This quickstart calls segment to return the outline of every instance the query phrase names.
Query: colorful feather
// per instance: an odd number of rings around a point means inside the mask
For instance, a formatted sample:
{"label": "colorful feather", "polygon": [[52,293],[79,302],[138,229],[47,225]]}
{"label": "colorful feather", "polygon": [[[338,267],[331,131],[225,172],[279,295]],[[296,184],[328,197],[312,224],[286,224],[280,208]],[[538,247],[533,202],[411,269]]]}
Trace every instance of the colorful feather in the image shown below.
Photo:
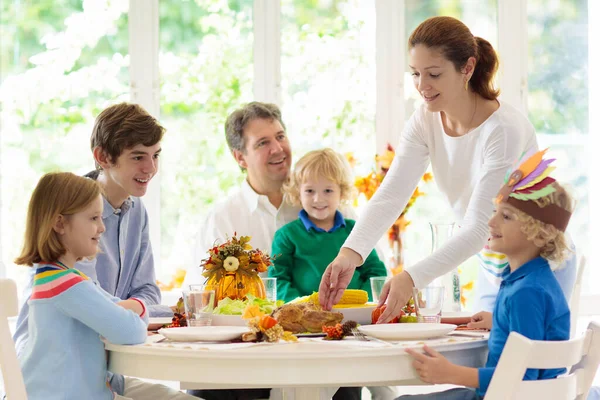
{"label": "colorful feather", "polygon": [[545,196],[556,191],[551,184],[556,181],[548,176],[556,168],[551,165],[556,159],[542,159],[548,149],[540,151],[531,150],[525,153],[516,164],[516,166],[513,170],[508,172],[505,178],[505,186],[500,191],[496,199],[497,202],[505,200],[509,197],[525,201],[530,200],[534,200]]}
{"label": "colorful feather", "polygon": [[519,193],[511,193],[510,196],[518,200],[526,201],[531,200],[535,200],[541,198],[550,194],[556,191],[556,190],[551,184],[542,189],[534,192],[526,193],[525,192]]}
{"label": "colorful feather", "polygon": [[548,167],[544,172],[543,170],[542,174],[536,177],[528,183],[524,185],[520,185],[522,181],[518,183],[515,187],[514,191],[520,191],[526,189],[535,185],[541,182],[551,174],[555,169],[555,167]]}
{"label": "colorful feather", "polygon": [[530,173],[534,171],[541,162],[547,150],[547,149],[536,152],[530,157],[520,165],[518,169],[523,173],[523,178],[527,177]]}
{"label": "colorful feather", "polygon": [[[526,177],[525,177],[519,182],[514,186],[520,188],[524,188],[529,186],[528,184],[543,174],[550,164],[556,160],[554,159],[546,159],[541,161],[539,165]],[[540,181],[542,180],[537,180]]]}

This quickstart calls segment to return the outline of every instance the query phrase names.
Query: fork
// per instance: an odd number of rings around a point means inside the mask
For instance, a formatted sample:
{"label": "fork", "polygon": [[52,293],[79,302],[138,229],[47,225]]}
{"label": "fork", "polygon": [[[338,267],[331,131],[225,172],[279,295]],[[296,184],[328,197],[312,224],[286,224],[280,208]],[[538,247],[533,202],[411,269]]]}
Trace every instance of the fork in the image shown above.
{"label": "fork", "polygon": [[356,339],[362,341],[373,341],[381,343],[388,345],[394,346],[394,344],[388,342],[374,337],[368,336],[361,332],[356,328],[351,328],[351,332]]}

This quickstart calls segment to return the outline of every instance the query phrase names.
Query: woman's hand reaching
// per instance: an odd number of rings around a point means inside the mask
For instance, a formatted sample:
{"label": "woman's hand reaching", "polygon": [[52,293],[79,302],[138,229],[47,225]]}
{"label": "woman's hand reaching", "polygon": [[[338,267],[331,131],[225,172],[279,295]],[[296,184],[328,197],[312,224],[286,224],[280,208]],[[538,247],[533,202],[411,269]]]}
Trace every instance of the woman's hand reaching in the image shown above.
{"label": "woman's hand reaching", "polygon": [[482,311],[475,314],[471,317],[471,321],[467,325],[468,328],[473,329],[481,329],[492,330],[492,313],[484,311]]}
{"label": "woman's hand reaching", "polygon": [[385,310],[377,321],[378,324],[385,323],[399,315],[401,310],[412,296],[412,290],[414,286],[414,283],[410,275],[405,271],[404,271],[393,278],[385,284],[379,297],[379,301],[378,308],[387,302],[387,305]]}
{"label": "woman's hand reaching", "polygon": [[329,264],[324,273],[319,288],[319,301],[323,309],[329,311],[334,305],[338,303],[341,298],[344,291],[349,284],[354,274],[356,267],[362,263],[362,257],[356,252],[348,248],[342,248],[336,258]]}

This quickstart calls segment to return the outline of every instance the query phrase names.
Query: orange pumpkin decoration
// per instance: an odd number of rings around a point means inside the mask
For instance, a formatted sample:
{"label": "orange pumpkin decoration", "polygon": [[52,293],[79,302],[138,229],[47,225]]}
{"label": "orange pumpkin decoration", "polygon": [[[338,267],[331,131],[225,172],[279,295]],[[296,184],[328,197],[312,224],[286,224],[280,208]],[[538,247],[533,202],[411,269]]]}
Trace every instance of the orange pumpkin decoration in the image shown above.
{"label": "orange pumpkin decoration", "polygon": [[252,295],[259,298],[266,298],[266,293],[264,285],[261,279],[258,275],[251,275],[236,271],[237,272],[226,272],[219,280],[219,274],[215,274],[210,278],[208,280],[206,284],[215,287],[215,297],[217,302],[225,298],[238,299],[242,300],[246,298],[248,294]]}
{"label": "orange pumpkin decoration", "polygon": [[266,298],[266,291],[263,283],[258,273],[266,271],[271,262],[271,257],[257,249],[251,249],[249,236],[241,236],[239,240],[234,236],[226,242],[209,249],[209,257],[202,262],[201,266],[204,270],[203,275],[207,278],[206,285],[215,289],[215,297],[217,301],[227,298],[243,300],[250,294],[259,298]]}

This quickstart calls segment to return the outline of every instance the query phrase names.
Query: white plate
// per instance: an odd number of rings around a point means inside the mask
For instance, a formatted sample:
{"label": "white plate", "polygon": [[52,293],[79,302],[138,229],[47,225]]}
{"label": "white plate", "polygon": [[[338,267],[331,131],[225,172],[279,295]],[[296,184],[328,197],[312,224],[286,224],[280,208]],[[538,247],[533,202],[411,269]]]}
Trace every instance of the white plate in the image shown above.
{"label": "white plate", "polygon": [[166,324],[171,324],[172,322],[172,317],[150,317],[149,320],[148,326],[148,330],[155,330],[160,328]]}
{"label": "white plate", "polygon": [[371,306],[352,308],[332,308],[332,312],[339,312],[344,314],[344,318],[342,322],[349,320],[354,321],[361,325],[366,325],[371,324],[371,317],[372,311],[376,308],[376,304]]}
{"label": "white plate", "polygon": [[217,314],[213,314],[212,317],[212,323],[211,321],[212,326],[247,326],[247,321],[243,319],[241,315],[231,315]]}
{"label": "white plate", "polygon": [[377,338],[384,340],[404,340],[425,339],[442,336],[453,331],[457,325],[449,324],[421,323],[395,323],[393,324],[382,324],[363,326],[359,326],[358,329],[365,334]]}
{"label": "white plate", "polygon": [[173,341],[226,341],[235,339],[240,337],[243,333],[248,332],[248,329],[244,327],[226,326],[202,326],[200,327],[164,328],[159,330],[158,333]]}

